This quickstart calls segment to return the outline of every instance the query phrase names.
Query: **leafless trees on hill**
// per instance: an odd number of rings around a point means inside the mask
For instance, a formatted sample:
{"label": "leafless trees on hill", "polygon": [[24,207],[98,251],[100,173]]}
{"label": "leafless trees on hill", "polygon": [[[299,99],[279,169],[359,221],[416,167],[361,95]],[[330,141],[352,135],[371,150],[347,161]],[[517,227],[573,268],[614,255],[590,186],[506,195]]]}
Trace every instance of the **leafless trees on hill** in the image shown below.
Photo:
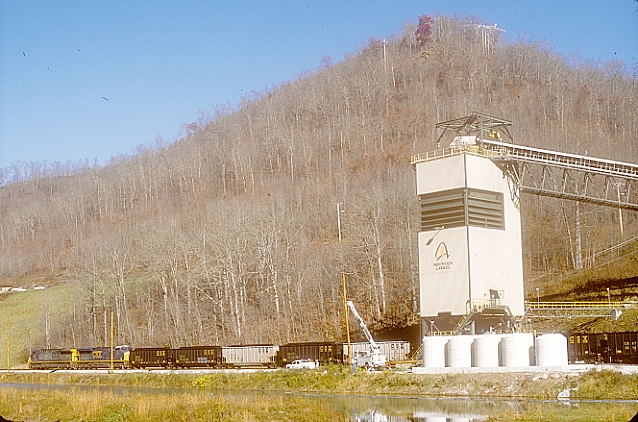
{"label": "leafless trees on hill", "polygon": [[[41,271],[73,282],[73,309],[59,318],[53,341],[59,344],[106,344],[109,311],[117,312],[118,341],[136,345],[273,342],[340,337],[342,332],[340,273],[348,272],[349,295],[376,325],[406,323],[417,312],[416,239],[418,217],[409,155],[435,148],[434,123],[478,111],[513,120],[516,141],[529,145],[628,161],[638,159],[636,142],[638,99],[637,81],[615,66],[569,65],[556,54],[529,43],[501,45],[495,33],[488,48],[477,29],[455,20],[440,17],[431,22],[429,40],[411,31],[388,41],[371,40],[363,50],[347,59],[246,102],[235,112],[220,112],[211,120],[187,124],[185,137],[175,143],[147,146],[102,168],[93,165],[71,168],[27,164],[4,170],[3,179],[10,181],[0,189],[0,272],[3,277]],[[526,274],[531,275],[573,266],[573,205],[527,197],[523,202]],[[582,213],[584,252],[590,253],[619,240],[615,211],[585,208]],[[338,242],[335,203],[342,204],[342,243]],[[626,215],[627,235],[636,233],[635,215]]]}

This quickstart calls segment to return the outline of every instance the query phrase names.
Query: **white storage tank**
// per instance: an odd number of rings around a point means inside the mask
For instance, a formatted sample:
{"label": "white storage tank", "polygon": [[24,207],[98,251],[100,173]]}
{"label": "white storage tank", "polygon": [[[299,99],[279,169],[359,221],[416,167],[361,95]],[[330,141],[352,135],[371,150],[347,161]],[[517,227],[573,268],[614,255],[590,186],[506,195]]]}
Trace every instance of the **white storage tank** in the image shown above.
{"label": "white storage tank", "polygon": [[505,367],[526,367],[533,365],[534,357],[534,336],[530,333],[513,333],[515,334],[505,335],[501,341],[501,364]]}
{"label": "white storage tank", "polygon": [[477,367],[499,367],[499,345],[503,336],[498,334],[484,334],[476,337],[472,346],[472,366]]}
{"label": "white storage tank", "polygon": [[535,350],[536,356],[536,365],[541,366],[564,366],[568,365],[567,344],[567,338],[561,334],[545,334],[537,337]]}
{"label": "white storage tank", "polygon": [[445,361],[446,353],[446,346],[450,337],[448,336],[425,336],[423,339],[423,345],[422,349],[423,357],[423,367],[436,368],[441,368],[446,366],[446,359]]}
{"label": "white storage tank", "polygon": [[468,335],[460,335],[456,336],[453,336],[449,339],[447,351],[447,366],[461,368],[472,366],[472,344],[476,336]]}

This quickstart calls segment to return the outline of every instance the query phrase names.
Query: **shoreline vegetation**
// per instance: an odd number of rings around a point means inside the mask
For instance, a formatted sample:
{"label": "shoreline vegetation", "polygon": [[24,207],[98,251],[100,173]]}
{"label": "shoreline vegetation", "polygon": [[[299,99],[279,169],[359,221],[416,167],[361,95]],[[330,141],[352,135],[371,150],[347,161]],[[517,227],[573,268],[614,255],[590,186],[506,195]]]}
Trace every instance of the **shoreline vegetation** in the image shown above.
{"label": "shoreline vegetation", "polygon": [[[267,371],[251,373],[177,374],[77,374],[59,373],[37,374],[0,374],[0,383],[78,386],[69,391],[60,390],[0,388],[0,415],[11,420],[110,421],[196,420],[233,421],[321,421],[350,420],[343,410],[336,410],[298,394],[310,393],[336,395],[378,395],[410,397],[436,397],[555,400],[559,392],[569,390],[571,399],[586,400],[638,400],[638,374],[624,375],[611,371],[593,371],[578,375],[513,373],[507,374],[417,375],[388,371],[374,373],[360,372],[352,375],[348,367],[330,366],[315,370],[289,371]],[[628,421],[636,410],[635,402],[605,406],[604,415],[596,415],[596,420],[583,408],[575,408],[552,416],[551,412],[527,412],[521,415],[509,414],[492,416],[489,421],[592,421]],[[234,397],[228,393],[233,391],[275,393],[272,397],[257,396],[248,399],[244,396]],[[113,389],[89,388],[88,387],[132,387],[129,393],[117,392]]]}
{"label": "shoreline vegetation", "polygon": [[442,397],[467,397],[554,400],[561,391],[570,389],[570,399],[587,400],[638,400],[638,374],[622,374],[613,370],[591,371],[582,374],[534,373],[454,374],[414,374],[397,371],[368,372],[362,371],[352,374],[350,367],[331,365],[315,370],[281,370],[240,373],[219,372],[203,374],[108,373],[90,374],[56,373],[0,373],[0,383],[160,388],[212,391],[245,390],[288,393],[372,394],[389,395]]}

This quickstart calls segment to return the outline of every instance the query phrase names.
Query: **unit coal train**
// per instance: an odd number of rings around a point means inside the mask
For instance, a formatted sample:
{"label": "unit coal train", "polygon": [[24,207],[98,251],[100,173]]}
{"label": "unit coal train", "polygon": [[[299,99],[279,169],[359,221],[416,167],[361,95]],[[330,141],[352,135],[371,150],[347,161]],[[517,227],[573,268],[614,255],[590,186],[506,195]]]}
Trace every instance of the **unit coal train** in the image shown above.
{"label": "unit coal train", "polygon": [[568,336],[568,357],[570,363],[607,363],[630,364],[638,364],[638,332],[619,332],[615,333],[573,333]]}
{"label": "unit coal train", "polygon": [[[127,346],[118,346],[113,349],[113,367],[119,369],[140,369],[151,368],[174,369],[203,368],[271,368],[284,367],[294,361],[302,360],[313,361],[320,365],[348,363],[348,343],[311,342],[309,343],[291,343],[280,346],[269,344],[222,346],[194,346],[175,348],[162,347],[144,348],[131,348]],[[111,349],[106,347],[94,348],[50,349],[32,350],[29,359],[29,368],[34,369],[98,369],[111,367]],[[389,361],[404,361],[410,359],[410,343],[405,340],[377,342]],[[351,355],[369,349],[369,343],[351,343]]]}

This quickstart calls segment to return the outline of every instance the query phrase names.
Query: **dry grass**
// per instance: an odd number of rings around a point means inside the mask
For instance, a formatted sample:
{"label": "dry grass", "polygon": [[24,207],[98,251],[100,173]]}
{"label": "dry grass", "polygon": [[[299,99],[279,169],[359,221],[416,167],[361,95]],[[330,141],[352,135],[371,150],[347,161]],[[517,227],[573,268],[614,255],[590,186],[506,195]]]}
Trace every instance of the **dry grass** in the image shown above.
{"label": "dry grass", "polygon": [[7,389],[0,390],[0,414],[6,418],[13,420],[46,421],[87,421],[104,422],[127,421],[133,422],[172,421],[218,421],[223,422],[252,421],[282,421],[316,422],[342,420],[344,416],[314,401],[296,397],[273,396],[231,397],[214,394],[196,393],[119,394],[94,389],[61,391],[34,391]]}
{"label": "dry grass", "polygon": [[585,403],[576,405],[565,405],[563,409],[553,407],[548,409],[546,406],[539,405],[535,409],[529,410],[523,414],[506,413],[496,416],[491,417],[485,422],[628,422],[637,411],[635,404],[622,404],[612,403],[604,405],[599,405],[593,406]]}

